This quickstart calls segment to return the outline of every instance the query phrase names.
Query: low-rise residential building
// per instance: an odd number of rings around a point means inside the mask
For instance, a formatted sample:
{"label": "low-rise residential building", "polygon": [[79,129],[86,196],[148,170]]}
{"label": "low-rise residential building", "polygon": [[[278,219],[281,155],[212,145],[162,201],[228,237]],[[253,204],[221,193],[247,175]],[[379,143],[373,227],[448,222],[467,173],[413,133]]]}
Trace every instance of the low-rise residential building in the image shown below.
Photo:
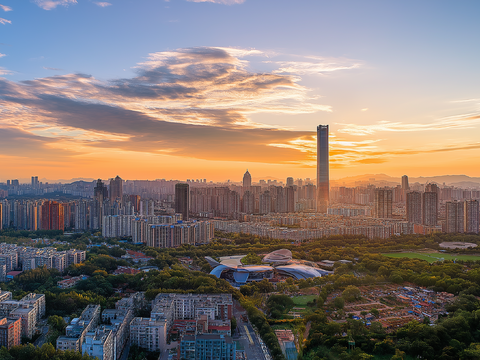
{"label": "low-rise residential building", "polygon": [[73,264],[79,264],[85,261],[86,259],[86,251],[82,250],[78,250],[72,249],[74,250],[68,250],[66,253],[66,267],[67,267]]}
{"label": "low-rise residential building", "polygon": [[151,317],[157,319],[167,319],[167,327],[170,328],[173,320],[182,319],[196,319],[203,315],[207,315],[212,320],[218,319],[229,320],[233,317],[233,302],[231,294],[187,294],[165,293],[159,293],[153,302]]}
{"label": "low-rise residential building", "polygon": [[292,330],[275,330],[275,333],[278,339],[281,350],[287,360],[297,360],[298,354],[295,344],[295,339]]}
{"label": "low-rise residential building", "polygon": [[9,291],[0,290],[0,302],[2,302],[6,300],[11,300],[12,298],[12,293]]}
{"label": "low-rise residential building", "polygon": [[0,347],[4,346],[8,349],[14,346],[20,345],[21,341],[22,322],[21,318],[7,318],[5,317],[0,319]]}
{"label": "low-rise residential building", "polygon": [[212,359],[223,360],[234,360],[236,357],[236,344],[231,337],[217,334],[201,334],[196,336],[188,335],[183,337],[180,344],[180,358],[183,360],[208,360]]}
{"label": "low-rise residential building", "polygon": [[98,328],[88,331],[85,336],[84,341],[82,345],[82,353],[86,353],[92,357],[96,357],[101,360],[116,360],[114,343],[115,339],[113,330],[109,329],[105,327],[98,327]]}
{"label": "low-rise residential building", "polygon": [[30,293],[21,299],[20,302],[24,304],[30,304],[36,309],[37,315],[37,321],[38,321],[45,316],[46,306],[45,294],[42,294]]}
{"label": "low-rise residential building", "polygon": [[145,306],[146,302],[145,298],[145,294],[142,292],[136,292],[138,293],[131,294],[129,297],[123,298],[116,302],[115,307],[118,310],[139,309]]}
{"label": "low-rise residential building", "polygon": [[7,280],[7,276],[6,265],[4,264],[0,264],[0,282],[6,282]]}
{"label": "low-rise residential building", "polygon": [[58,253],[54,255],[53,254],[53,258],[52,267],[55,268],[61,273],[65,270],[67,261],[67,257],[65,253]]}
{"label": "low-rise residential building", "polygon": [[29,337],[27,338],[32,338],[35,333],[35,331],[37,320],[37,310],[30,304],[22,304],[11,312],[9,316],[13,318],[21,318],[22,336]]}
{"label": "low-rise residential building", "polygon": [[31,293],[27,295],[20,300],[12,300],[12,296],[10,292],[0,291],[0,317],[21,318],[21,335],[31,338],[35,333],[36,324],[41,318],[45,316],[45,295],[41,294]]}
{"label": "low-rise residential building", "polygon": [[66,335],[58,337],[56,344],[56,349],[65,351],[67,350],[76,351],[81,351],[84,338],[87,332],[95,328],[99,321],[100,317],[100,305],[88,305],[82,313],[80,317],[73,319],[66,329]]}
{"label": "low-rise residential building", "polygon": [[158,351],[162,349],[166,346],[167,327],[167,323],[165,319],[156,320],[151,318],[147,318],[135,317],[130,324],[130,336],[131,344],[135,344],[140,347],[147,349],[149,351]]}
{"label": "low-rise residential building", "polygon": [[67,279],[61,280],[57,282],[57,286],[61,289],[65,289],[73,287],[80,281],[89,278],[89,276],[85,275],[79,275],[81,276],[72,277]]}
{"label": "low-rise residential building", "polygon": [[80,250],[57,251],[55,247],[49,247],[41,248],[21,246],[13,244],[0,243],[0,265],[5,265],[7,273],[12,271],[18,268],[22,268],[23,271],[31,270],[40,267],[44,266],[49,269],[54,268],[61,272],[63,272],[66,267],[72,264],[78,264],[86,260],[86,251]]}
{"label": "low-rise residential building", "polygon": [[115,360],[120,358],[129,339],[130,331],[130,324],[134,316],[134,308],[124,310],[112,309],[107,309],[102,312],[102,321],[109,324],[106,328],[113,330],[114,342],[114,346]]}

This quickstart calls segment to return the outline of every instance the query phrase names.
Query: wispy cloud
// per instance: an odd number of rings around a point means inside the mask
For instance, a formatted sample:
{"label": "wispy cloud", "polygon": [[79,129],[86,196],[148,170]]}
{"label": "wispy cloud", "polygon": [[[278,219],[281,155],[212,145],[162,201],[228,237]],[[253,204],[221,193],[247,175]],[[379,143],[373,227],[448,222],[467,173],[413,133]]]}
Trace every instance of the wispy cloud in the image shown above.
{"label": "wispy cloud", "polygon": [[407,123],[383,121],[373,124],[366,125],[352,124],[340,124],[344,127],[337,131],[348,134],[360,136],[371,135],[378,132],[407,132],[430,131],[434,131],[458,129],[468,129],[475,128],[480,122],[480,114],[464,114],[462,115],[449,117],[440,119],[434,122],[428,123]]}
{"label": "wispy cloud", "polygon": [[10,75],[14,72],[8,70],[1,67],[0,68],[0,75]]}
{"label": "wispy cloud", "polygon": [[11,11],[12,11],[12,8],[11,7],[0,4],[0,8],[4,11],[6,12]]}
{"label": "wispy cloud", "polygon": [[245,0],[188,0],[186,1],[193,2],[198,2],[196,3],[207,2],[214,3],[228,5],[241,4],[245,2]]}
{"label": "wispy cloud", "polygon": [[314,113],[320,111],[331,111],[330,106],[322,104],[308,95],[309,89],[298,84],[299,76],[263,72],[259,73],[249,70],[249,62],[237,55],[251,56],[262,52],[251,50],[200,47],[150,54],[146,61],[135,66],[136,76],[132,78],[114,79],[108,82],[100,81],[89,75],[73,74],[48,77],[18,83],[0,80],[0,126],[15,127],[29,133],[48,138],[42,145],[61,148],[67,146],[82,152],[91,152],[98,148],[192,157],[199,159],[268,162],[289,162],[298,158],[299,151],[293,148],[268,146],[268,144],[282,144],[310,134],[252,121],[249,115],[267,112],[290,114]]}
{"label": "wispy cloud", "polygon": [[476,102],[480,102],[480,98],[471,98],[473,99],[469,99],[455,100],[451,101],[451,103],[467,103]]}
{"label": "wispy cloud", "polygon": [[308,74],[319,74],[343,70],[349,70],[361,67],[361,63],[353,60],[343,59],[315,57],[309,57],[312,61],[307,58],[301,61],[279,61],[273,62],[281,67],[273,72],[278,73],[287,73],[303,75]]}
{"label": "wispy cloud", "polygon": [[93,2],[100,7],[107,7],[112,5],[111,3],[107,2]]}
{"label": "wispy cloud", "polygon": [[0,53],[0,58],[6,56],[6,54]]}
{"label": "wispy cloud", "polygon": [[11,21],[3,18],[0,18],[0,24],[4,24],[3,25],[7,24],[11,24]]}
{"label": "wispy cloud", "polygon": [[77,0],[35,0],[35,3],[40,7],[45,10],[50,10],[54,9],[58,6],[68,6],[73,4],[77,4]]}
{"label": "wispy cloud", "polygon": [[[316,134],[312,131],[302,131],[253,121],[251,116],[264,113],[299,114],[331,111],[331,107],[310,96],[308,88],[300,84],[302,74],[279,72],[253,72],[247,57],[271,55],[259,50],[205,47],[199,47],[152,53],[134,68],[135,76],[101,81],[89,75],[77,74],[60,75],[19,82],[0,79],[0,152],[28,157],[46,154],[59,163],[70,158],[98,152],[142,153],[146,156],[168,155],[206,160],[247,161],[274,164],[293,164],[311,168],[316,166]],[[414,148],[384,149],[385,140],[353,137],[352,135],[369,135],[382,131],[422,131],[473,127],[480,123],[480,114],[469,114],[442,119],[428,124],[405,124],[397,122],[382,122],[371,125],[344,124],[340,130],[330,134],[330,156],[332,168],[343,168],[358,164],[380,164],[396,157],[424,153],[436,153],[476,149],[480,148],[480,143],[426,144]],[[28,141],[28,147],[13,145]],[[59,69],[44,67],[50,71]]]}
{"label": "wispy cloud", "polygon": [[43,69],[47,70],[58,71],[62,71],[63,69],[51,67],[45,67],[44,65]]}

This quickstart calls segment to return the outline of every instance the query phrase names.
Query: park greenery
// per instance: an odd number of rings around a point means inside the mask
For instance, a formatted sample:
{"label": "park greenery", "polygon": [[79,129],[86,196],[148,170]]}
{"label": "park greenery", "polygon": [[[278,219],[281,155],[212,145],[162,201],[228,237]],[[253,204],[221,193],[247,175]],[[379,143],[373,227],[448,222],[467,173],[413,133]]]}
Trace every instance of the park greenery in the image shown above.
{"label": "park greenery", "polygon": [[[217,238],[209,244],[200,246],[184,245],[178,248],[158,249],[122,242],[117,239],[104,239],[95,234],[86,233],[69,235],[49,234],[61,244],[55,246],[60,250],[71,248],[81,249],[94,244],[87,252],[87,260],[82,264],[72,265],[62,274],[53,269],[38,268],[21,274],[12,281],[0,285],[1,289],[12,291],[15,298],[20,298],[30,292],[45,293],[50,327],[48,341],[54,343],[57,336],[64,331],[65,323],[62,318],[76,316],[90,303],[100,304],[104,308],[113,308],[118,290],[145,291],[147,300],[152,300],[160,292],[231,293],[247,311],[250,320],[269,348],[274,359],[284,359],[273,329],[292,328],[299,340],[299,358],[307,360],[334,359],[480,359],[480,278],[480,261],[475,261],[476,249],[449,250],[448,254],[455,256],[455,261],[450,260],[430,262],[417,257],[401,256],[404,251],[435,253],[443,241],[480,243],[480,235],[435,234],[431,236],[405,235],[388,239],[370,239],[360,236],[336,236],[294,244],[288,242],[243,234],[216,233]],[[380,286],[388,283],[418,286],[454,294],[458,299],[447,308],[449,313],[433,324],[414,321],[388,335],[378,322],[374,321],[368,327],[363,319],[357,320],[345,316],[343,309],[348,303],[357,301],[360,296],[359,286]],[[209,274],[211,268],[204,258],[248,254],[241,260],[245,264],[259,264],[265,253],[284,248],[291,250],[294,258],[315,262],[323,260],[351,260],[350,264],[335,264],[335,274],[326,277],[296,281],[292,279],[275,284],[266,280],[250,283],[237,290],[228,283]],[[138,266],[121,258],[126,250],[141,251],[152,258],[147,264],[159,269],[133,275],[111,275],[120,266]],[[32,246],[28,236],[50,236],[10,231],[1,233],[0,241]],[[63,276],[89,275],[88,279],[80,281],[73,289],[60,290],[56,284]],[[31,351],[25,348],[0,353],[0,360],[10,355],[21,358],[21,353]],[[303,303],[296,293],[316,289]],[[185,257],[191,258],[194,265],[183,265],[179,260]],[[295,319],[289,313],[297,307],[302,316]],[[327,304],[327,298],[333,292],[341,294]],[[348,340],[355,340],[355,349],[349,349]],[[134,355],[138,358],[143,353],[140,348]],[[396,254],[392,258],[381,254]],[[373,309],[369,312],[375,316],[377,310]],[[463,259],[455,254],[470,256]],[[438,256],[448,259],[443,252]]]}
{"label": "park greenery", "polygon": [[50,343],[46,343],[40,347],[35,347],[32,343],[24,345],[15,346],[8,350],[4,346],[0,350],[0,360],[91,360],[98,359],[89,356],[86,353],[82,355],[80,352],[56,350],[54,346]]}
{"label": "park greenery", "polygon": [[242,264],[247,265],[258,265],[262,264],[262,258],[254,253],[249,253],[249,254],[242,258],[241,260]]}

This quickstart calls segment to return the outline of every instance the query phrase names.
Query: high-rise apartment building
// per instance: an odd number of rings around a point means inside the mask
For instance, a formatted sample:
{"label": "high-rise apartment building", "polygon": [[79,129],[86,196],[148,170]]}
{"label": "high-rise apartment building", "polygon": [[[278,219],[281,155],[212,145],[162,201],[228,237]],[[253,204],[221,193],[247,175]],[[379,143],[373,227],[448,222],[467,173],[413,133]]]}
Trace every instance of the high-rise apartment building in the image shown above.
{"label": "high-rise apartment building", "polygon": [[64,210],[63,205],[55,201],[44,201],[41,207],[41,230],[64,230]]}
{"label": "high-rise apartment building", "polygon": [[95,187],[94,188],[94,199],[100,201],[98,202],[103,203],[103,199],[104,200],[108,198],[108,190],[106,186],[102,181],[101,179],[98,179]]}
{"label": "high-rise apartment building", "polygon": [[403,175],[402,178],[402,188],[405,192],[406,191],[410,189],[409,186],[408,177],[407,175]]}
{"label": "high-rise apartment building", "polygon": [[445,204],[446,229],[446,233],[463,233],[464,231],[465,220],[464,217],[464,202],[450,201]]}
{"label": "high-rise apartment building", "polygon": [[266,191],[260,195],[259,200],[259,210],[260,214],[269,214],[271,211],[271,207],[272,203],[270,193],[269,191]]}
{"label": "high-rise apartment building", "polygon": [[251,191],[247,191],[244,193],[243,200],[243,204],[242,202],[243,208],[243,212],[249,214],[253,214],[255,211],[255,196]]}
{"label": "high-rise apartment building", "polygon": [[317,128],[317,212],[322,213],[327,213],[329,201],[329,145],[328,141],[329,135],[328,125],[319,125]]}
{"label": "high-rise apartment building", "polygon": [[94,200],[89,213],[89,229],[102,229],[103,223],[103,206],[104,200],[108,199],[108,191],[107,186],[103,183],[101,179],[98,179],[95,187],[94,188]]}
{"label": "high-rise apartment building", "polygon": [[109,190],[110,196],[110,201],[112,205],[118,198],[121,202],[123,198],[123,180],[118,176],[116,176],[115,179],[111,179],[110,182],[110,192]]}
{"label": "high-rise apartment building", "polygon": [[75,230],[86,230],[88,227],[88,202],[84,200],[81,199],[75,203],[75,207],[74,224]]}
{"label": "high-rise apartment building", "polygon": [[374,210],[374,216],[377,218],[392,218],[393,191],[390,189],[375,189]]}
{"label": "high-rise apartment building", "polygon": [[38,176],[32,176],[31,179],[31,187],[34,188],[38,188],[39,185]]}
{"label": "high-rise apartment building", "polygon": [[294,181],[293,177],[287,177],[286,181],[286,185],[287,187],[292,186],[294,185]]}
{"label": "high-rise apartment building", "polygon": [[250,189],[252,182],[251,174],[248,172],[248,168],[243,177],[243,187],[244,191],[246,191]]}
{"label": "high-rise apartment building", "polygon": [[175,213],[182,213],[182,219],[186,221],[189,219],[190,196],[189,191],[189,185],[185,183],[177,183],[175,186]]}
{"label": "high-rise apartment building", "polygon": [[422,224],[422,196],[420,192],[415,191],[411,191],[406,194],[406,211],[407,221],[411,223],[418,224]]}
{"label": "high-rise apartment building", "polygon": [[472,233],[479,234],[479,200],[466,200],[464,204],[464,221],[465,219],[464,231],[467,233]]}
{"label": "high-rise apartment building", "polygon": [[426,187],[426,191],[422,195],[422,221],[423,225],[430,226],[436,226],[438,218],[438,187],[434,184],[428,184]]}

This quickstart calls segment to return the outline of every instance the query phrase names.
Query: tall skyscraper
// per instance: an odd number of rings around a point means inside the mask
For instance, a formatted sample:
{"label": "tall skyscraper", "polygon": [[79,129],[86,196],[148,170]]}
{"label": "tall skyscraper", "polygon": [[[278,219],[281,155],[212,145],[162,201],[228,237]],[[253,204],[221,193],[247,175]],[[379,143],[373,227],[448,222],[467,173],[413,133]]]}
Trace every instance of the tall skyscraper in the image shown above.
{"label": "tall skyscraper", "polygon": [[243,189],[244,191],[248,191],[249,190],[251,186],[252,180],[251,176],[247,169],[243,177]]}
{"label": "tall skyscraper", "polygon": [[390,189],[375,189],[374,212],[374,216],[377,218],[392,218],[393,191]]}
{"label": "tall skyscraper", "polygon": [[190,196],[189,191],[189,185],[185,183],[176,183],[175,186],[175,213],[182,213],[182,219],[185,221],[189,219]]}
{"label": "tall skyscraper", "polygon": [[402,178],[402,189],[405,191],[409,190],[409,186],[408,177],[407,175],[403,175]]}
{"label": "tall skyscraper", "polygon": [[328,125],[318,125],[317,128],[317,212],[322,213],[327,213],[329,201],[329,145],[328,140],[329,134]]}
{"label": "tall skyscraper", "polygon": [[38,180],[38,176],[32,176],[31,179],[31,184],[32,188],[37,188],[39,184]]}
{"label": "tall skyscraper", "polygon": [[411,223],[418,224],[422,224],[422,198],[421,193],[416,191],[406,193],[406,209],[407,221]]}
{"label": "tall skyscraper", "polygon": [[111,179],[110,182],[110,200],[111,204],[113,204],[117,198],[118,199],[123,200],[123,180],[117,175],[115,179]]}
{"label": "tall skyscraper", "polygon": [[101,179],[98,179],[95,187],[94,188],[94,199],[97,200],[102,204],[104,200],[108,198],[108,190],[107,188],[103,183]]}
{"label": "tall skyscraper", "polygon": [[94,189],[94,200],[92,204],[90,209],[89,214],[90,219],[89,224],[90,229],[102,229],[104,212],[103,211],[103,206],[104,200],[108,199],[108,190],[106,185],[99,178]]}
{"label": "tall skyscraper", "polygon": [[465,219],[464,231],[467,233],[472,233],[479,234],[479,200],[468,200],[463,204],[465,204],[464,211],[464,221]]}
{"label": "tall skyscraper", "polygon": [[448,233],[463,233],[464,231],[465,220],[464,217],[464,202],[450,201],[445,203],[446,231]]}
{"label": "tall skyscraper", "polygon": [[294,185],[294,181],[293,177],[287,177],[286,182],[286,184],[287,188],[288,186],[292,186]]}
{"label": "tall skyscraper", "polygon": [[64,210],[63,205],[55,201],[45,201],[41,207],[41,230],[64,230]]}
{"label": "tall skyscraper", "polygon": [[438,218],[438,186],[434,184],[427,184],[425,189],[427,190],[422,194],[422,221],[423,225],[430,226],[436,226]]}

